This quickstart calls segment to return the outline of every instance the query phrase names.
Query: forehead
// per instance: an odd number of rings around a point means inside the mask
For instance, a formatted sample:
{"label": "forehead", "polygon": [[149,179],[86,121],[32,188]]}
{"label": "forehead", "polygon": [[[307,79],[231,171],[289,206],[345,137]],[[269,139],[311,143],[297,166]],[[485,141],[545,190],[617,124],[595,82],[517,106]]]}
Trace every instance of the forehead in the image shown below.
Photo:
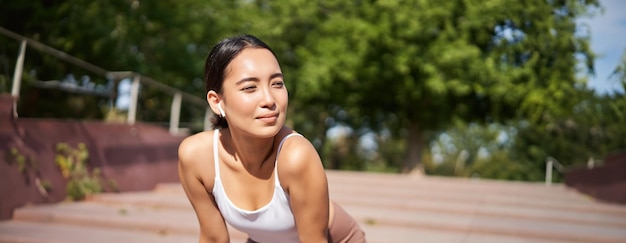
{"label": "forehead", "polygon": [[246,48],[239,53],[231,62],[228,66],[226,78],[232,77],[237,78],[243,77],[258,76],[266,74],[273,74],[277,72],[281,72],[279,64],[272,52],[264,48]]}

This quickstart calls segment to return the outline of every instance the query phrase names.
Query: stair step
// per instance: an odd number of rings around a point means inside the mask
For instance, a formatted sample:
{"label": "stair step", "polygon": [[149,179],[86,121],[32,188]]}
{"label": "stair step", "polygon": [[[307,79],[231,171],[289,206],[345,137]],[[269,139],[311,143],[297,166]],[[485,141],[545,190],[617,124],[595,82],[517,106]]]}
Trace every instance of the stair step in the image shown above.
{"label": "stair step", "polygon": [[188,242],[197,242],[197,236],[191,235],[172,234],[165,232],[160,232],[140,231],[79,225],[57,224],[38,222],[8,221],[4,221],[0,223],[0,242],[43,243],[82,243],[86,242],[95,243],[126,242],[140,242],[163,243]]}
{"label": "stair step", "polygon": [[[559,184],[548,187],[539,183],[509,182],[438,177],[415,177],[387,174],[329,171],[328,176],[331,199],[339,204],[359,221],[366,233],[369,242],[406,242],[418,239],[422,242],[503,242],[507,243],[528,242],[626,242],[626,206],[598,202]],[[101,242],[196,242],[200,230],[195,214],[179,182],[158,184],[153,191],[99,194],[81,202],[50,204],[19,208],[15,211],[13,220],[0,223],[0,242],[84,242],[85,237],[74,237],[88,231],[96,237],[103,237]],[[232,242],[245,242],[246,235],[230,227]],[[45,234],[53,234],[61,232],[46,239]],[[37,231],[33,234],[26,234],[30,231]]]}
{"label": "stair step", "polygon": [[[448,195],[449,198],[457,198],[461,200],[472,199],[484,195],[490,195],[508,198],[512,197],[519,198],[529,198],[533,200],[574,203],[578,203],[586,205],[592,205],[596,203],[594,199],[569,188],[565,187],[561,184],[554,184],[551,186],[546,186],[542,183],[522,182],[443,177],[429,176],[416,178],[405,175],[397,175],[374,173],[340,172],[327,172],[329,184],[329,188],[358,188],[371,189],[375,191],[379,191],[398,190],[401,194],[414,195]],[[622,212],[626,212],[622,207]]]}
{"label": "stair step", "polygon": [[482,216],[509,219],[531,220],[536,221],[585,225],[593,225],[601,227],[616,227],[626,229],[626,217],[618,215],[572,210],[555,210],[550,208],[534,207],[515,205],[463,202],[453,201],[401,200],[391,197],[354,196],[343,195],[339,196],[333,196],[332,199],[341,205],[350,206],[351,205],[375,209],[379,208],[392,209],[398,210],[403,212],[428,213],[434,213],[456,217],[475,216]]}
{"label": "stair step", "polygon": [[[153,232],[164,232],[169,233],[199,235],[199,226],[193,210],[164,209],[156,207],[147,207],[132,205],[109,205],[95,202],[85,201],[87,202],[63,203],[20,208],[14,212],[13,220],[57,224],[79,225],[115,229],[126,229]],[[233,229],[231,235],[235,238],[244,238],[246,235]]]}
{"label": "stair step", "polygon": [[494,217],[481,215],[455,215],[424,211],[418,212],[380,207],[376,208],[352,205],[345,205],[344,209],[355,217],[359,222],[365,222],[374,228],[378,225],[428,229],[454,231],[454,232],[479,233],[494,235],[524,237],[536,239],[566,241],[599,242],[623,242],[626,237],[626,230],[622,227],[610,227],[602,225],[582,224],[544,221],[513,218]]}
{"label": "stair step", "polygon": [[[334,193],[331,199],[341,205],[356,205],[374,208],[389,208],[417,212],[434,212],[444,214],[478,215],[505,218],[516,218],[530,220],[596,225],[601,226],[626,228],[626,217],[614,214],[574,210],[555,210],[551,208],[535,206],[503,204],[482,202],[467,202],[438,200],[419,200],[415,199],[399,200],[395,197],[385,197],[365,195],[356,193],[352,195]],[[154,208],[167,208],[191,210],[191,206],[186,197],[182,195],[174,195],[146,192],[134,192],[121,194],[103,194],[93,197],[92,201],[96,202],[121,205],[129,204]]]}
{"label": "stair step", "polygon": [[482,232],[475,232],[453,231],[439,229],[419,228],[414,227],[392,226],[374,225],[376,226],[366,225],[360,225],[366,233],[367,242],[441,242],[450,243],[454,242],[473,243],[535,243],[571,243],[571,241],[563,241],[542,239],[525,236],[520,236],[489,234]]}

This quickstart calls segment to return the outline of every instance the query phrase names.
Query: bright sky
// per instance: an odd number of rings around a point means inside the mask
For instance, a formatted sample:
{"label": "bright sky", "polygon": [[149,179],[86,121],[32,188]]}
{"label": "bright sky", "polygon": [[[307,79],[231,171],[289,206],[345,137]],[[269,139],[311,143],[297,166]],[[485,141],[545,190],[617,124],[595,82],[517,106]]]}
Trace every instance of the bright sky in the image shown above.
{"label": "bright sky", "polygon": [[617,79],[608,80],[610,75],[620,62],[623,54],[626,53],[626,1],[622,0],[599,0],[604,10],[590,19],[581,20],[590,25],[591,31],[591,45],[593,50],[597,55],[595,62],[596,76],[590,78],[588,86],[593,88],[599,93],[604,94],[608,92],[612,93],[616,91],[623,93],[624,91],[621,85]]}

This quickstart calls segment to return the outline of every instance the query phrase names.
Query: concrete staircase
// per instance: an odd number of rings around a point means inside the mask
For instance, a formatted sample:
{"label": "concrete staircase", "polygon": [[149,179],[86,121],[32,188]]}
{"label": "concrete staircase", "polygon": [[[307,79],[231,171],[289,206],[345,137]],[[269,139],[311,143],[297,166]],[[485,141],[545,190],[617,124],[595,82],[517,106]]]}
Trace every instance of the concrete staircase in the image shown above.
{"label": "concrete staircase", "polygon": [[[613,205],[600,202],[560,185],[546,186],[539,183],[529,183],[435,177],[416,177],[386,174],[328,171],[331,199],[339,203],[360,222],[366,232],[369,242],[566,242],[626,242],[626,205]],[[64,242],[197,242],[198,226],[196,217],[179,183],[160,184],[152,191],[98,195],[86,201],[24,207],[16,210],[12,220],[0,222],[0,242],[39,242],[43,243]],[[245,242],[246,234],[231,229],[232,242]]]}

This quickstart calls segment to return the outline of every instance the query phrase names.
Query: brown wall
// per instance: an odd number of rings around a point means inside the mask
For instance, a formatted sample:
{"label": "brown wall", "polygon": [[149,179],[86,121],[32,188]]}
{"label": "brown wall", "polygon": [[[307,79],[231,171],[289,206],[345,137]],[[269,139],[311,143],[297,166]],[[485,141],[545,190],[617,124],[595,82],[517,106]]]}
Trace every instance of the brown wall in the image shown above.
{"label": "brown wall", "polygon": [[[74,148],[79,143],[85,143],[90,154],[88,165],[101,168],[104,177],[116,182],[120,191],[151,190],[158,182],[177,182],[177,147],[183,137],[171,136],[167,130],[161,127],[140,123],[133,125],[87,121],[14,118],[12,108],[13,99],[9,96],[0,96],[0,219],[9,219],[14,208],[30,204],[57,202],[66,199],[65,181],[54,161],[55,147],[58,143],[66,143]],[[35,167],[28,166],[24,173],[20,173],[17,164],[10,154],[10,149],[17,149],[21,155],[34,161]],[[37,177],[41,181],[49,182],[52,186],[52,191],[46,196],[39,192],[36,182]]]}
{"label": "brown wall", "polygon": [[569,170],[565,173],[565,184],[570,187],[572,187],[581,192],[603,201],[615,203],[626,204],[626,151],[619,151],[621,152],[616,152],[606,157],[603,165],[590,169],[585,167],[573,168]]}

